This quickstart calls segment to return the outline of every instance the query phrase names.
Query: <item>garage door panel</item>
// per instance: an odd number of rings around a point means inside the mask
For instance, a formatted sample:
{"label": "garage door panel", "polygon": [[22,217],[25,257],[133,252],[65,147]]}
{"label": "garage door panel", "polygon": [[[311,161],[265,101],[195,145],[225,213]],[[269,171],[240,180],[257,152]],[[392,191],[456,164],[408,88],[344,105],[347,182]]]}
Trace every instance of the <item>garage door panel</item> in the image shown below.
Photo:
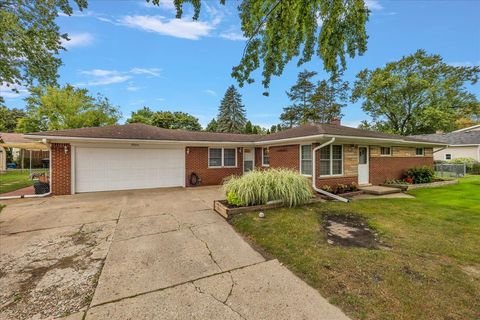
{"label": "garage door panel", "polygon": [[183,149],[138,149],[76,148],[75,170],[76,174],[75,180],[76,192],[83,192],[117,190],[138,189],[148,188],[184,186],[184,154]]}

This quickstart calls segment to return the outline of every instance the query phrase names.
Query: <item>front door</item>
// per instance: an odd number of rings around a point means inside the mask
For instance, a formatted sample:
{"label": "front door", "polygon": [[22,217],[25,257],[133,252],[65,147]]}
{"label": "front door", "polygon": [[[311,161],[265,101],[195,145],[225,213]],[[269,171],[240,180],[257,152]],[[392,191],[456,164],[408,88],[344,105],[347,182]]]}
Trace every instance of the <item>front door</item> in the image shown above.
{"label": "front door", "polygon": [[243,157],[244,161],[244,173],[246,173],[253,170],[254,166],[254,149],[252,148],[244,148],[244,153]]}
{"label": "front door", "polygon": [[369,183],[369,154],[368,147],[366,146],[360,146],[358,150],[358,184],[360,185],[364,185]]}

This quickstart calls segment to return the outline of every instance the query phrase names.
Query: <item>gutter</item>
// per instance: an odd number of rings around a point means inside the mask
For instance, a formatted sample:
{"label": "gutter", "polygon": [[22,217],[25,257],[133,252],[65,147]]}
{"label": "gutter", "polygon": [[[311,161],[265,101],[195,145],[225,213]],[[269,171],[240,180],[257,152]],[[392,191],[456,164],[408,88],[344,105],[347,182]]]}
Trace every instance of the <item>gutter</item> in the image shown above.
{"label": "gutter", "polygon": [[44,194],[36,195],[26,195],[12,196],[8,196],[0,197],[0,200],[23,199],[21,198],[41,198],[49,196],[52,194],[52,184],[51,186],[52,178],[52,154],[50,146],[46,139],[43,139],[45,144],[47,144],[49,152],[49,182],[50,180],[49,188],[49,192]]}
{"label": "gutter", "polygon": [[349,202],[349,200],[345,198],[339,196],[316,187],[316,175],[315,171],[316,165],[315,157],[316,151],[320,149],[333,143],[336,139],[335,137],[330,140],[316,147],[312,150],[312,188],[317,192],[337,200],[344,202]]}

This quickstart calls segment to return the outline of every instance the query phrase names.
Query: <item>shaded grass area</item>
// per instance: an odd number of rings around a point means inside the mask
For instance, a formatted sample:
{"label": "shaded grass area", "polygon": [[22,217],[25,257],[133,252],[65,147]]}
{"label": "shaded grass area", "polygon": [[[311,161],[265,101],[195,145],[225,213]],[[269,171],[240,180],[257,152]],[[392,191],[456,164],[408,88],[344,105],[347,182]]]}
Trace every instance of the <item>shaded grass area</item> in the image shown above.
{"label": "shaded grass area", "polygon": [[0,194],[10,192],[19,189],[27,187],[33,185],[34,181],[29,179],[29,171],[23,171],[25,172],[17,171],[8,171],[4,173],[0,173]]}
{"label": "shaded grass area", "polygon": [[[292,209],[285,208],[268,211],[265,219],[258,219],[256,212],[233,217],[232,223],[235,228],[263,250],[277,258],[295,273],[353,318],[368,319],[479,319],[480,313],[480,176],[462,179],[458,185],[410,191],[416,199],[383,199],[361,200],[350,203],[329,202]],[[356,215],[364,218],[369,226],[377,231],[381,240],[392,248],[381,250],[333,246],[327,243],[323,217],[332,213]]]}

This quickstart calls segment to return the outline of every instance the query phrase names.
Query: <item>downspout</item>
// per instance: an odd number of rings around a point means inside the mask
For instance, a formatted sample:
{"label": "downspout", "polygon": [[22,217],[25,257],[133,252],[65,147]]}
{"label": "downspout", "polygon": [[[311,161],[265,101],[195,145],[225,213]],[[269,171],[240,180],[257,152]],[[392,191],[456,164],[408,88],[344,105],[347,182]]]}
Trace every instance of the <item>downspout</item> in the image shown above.
{"label": "downspout", "polygon": [[315,171],[316,167],[316,159],[315,161],[316,151],[318,150],[333,143],[335,140],[335,138],[332,138],[331,140],[322,144],[318,146],[312,150],[312,188],[317,192],[324,195],[337,200],[344,202],[348,202],[351,201],[347,199],[334,194],[318,188],[316,186],[316,175]]}
{"label": "downspout", "polygon": [[50,143],[46,143],[46,140],[45,140],[44,144],[45,143],[47,144],[49,152],[49,185],[50,183],[49,191],[48,193],[37,195],[28,195],[14,196],[10,196],[0,197],[0,200],[20,199],[23,198],[41,198],[46,197],[52,194],[52,156],[51,147]]}

